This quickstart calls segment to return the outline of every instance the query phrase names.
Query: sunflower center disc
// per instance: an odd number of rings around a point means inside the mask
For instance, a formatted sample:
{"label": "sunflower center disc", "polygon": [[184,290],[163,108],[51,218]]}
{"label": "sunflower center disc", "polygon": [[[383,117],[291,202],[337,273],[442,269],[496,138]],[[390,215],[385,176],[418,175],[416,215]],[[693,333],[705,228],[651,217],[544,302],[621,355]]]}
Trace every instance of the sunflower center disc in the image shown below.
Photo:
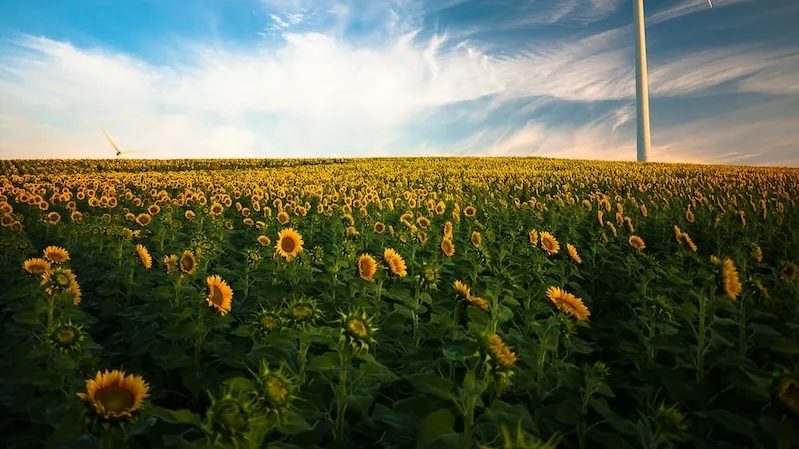
{"label": "sunflower center disc", "polygon": [[284,251],[288,253],[292,252],[294,250],[295,246],[294,240],[290,238],[286,238],[281,242],[281,246]]}
{"label": "sunflower center disc", "polygon": [[95,398],[108,412],[120,412],[131,408],[134,403],[134,395],[128,390],[123,388],[111,386],[101,389],[95,393]]}

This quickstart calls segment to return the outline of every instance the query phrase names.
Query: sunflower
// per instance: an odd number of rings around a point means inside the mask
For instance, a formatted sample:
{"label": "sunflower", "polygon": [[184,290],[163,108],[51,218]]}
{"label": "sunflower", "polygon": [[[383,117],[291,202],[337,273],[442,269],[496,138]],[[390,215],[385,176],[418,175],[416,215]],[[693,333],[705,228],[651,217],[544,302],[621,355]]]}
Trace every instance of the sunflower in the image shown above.
{"label": "sunflower", "polygon": [[469,205],[464,208],[463,211],[464,216],[469,217],[474,217],[476,214],[476,210],[473,206]]}
{"label": "sunflower", "polygon": [[191,210],[187,210],[184,212],[184,216],[186,220],[193,220],[196,216],[196,214]]}
{"label": "sunflower", "polygon": [[528,232],[528,236],[530,244],[533,246],[537,246],[538,244],[539,235],[537,230],[533,229]]}
{"label": "sunflower", "polygon": [[448,257],[452,257],[454,255],[455,251],[455,247],[451,239],[449,238],[444,238],[441,243],[441,249],[444,255]]}
{"label": "sunflower", "polygon": [[187,275],[193,274],[196,269],[196,259],[194,253],[188,250],[185,250],[180,257],[178,262],[178,266],[182,274]]}
{"label": "sunflower", "polygon": [[638,251],[641,251],[646,248],[645,242],[644,242],[642,238],[636,235],[632,235],[628,238],[628,242],[631,247]]}
{"label": "sunflower", "polygon": [[142,264],[146,269],[150,269],[152,266],[152,258],[147,248],[140,244],[136,244],[135,250]]}
{"label": "sunflower", "polygon": [[141,376],[131,374],[127,376],[124,371],[117,370],[107,371],[102,372],[98,371],[95,378],[86,380],[86,392],[77,394],[79,398],[88,402],[97,415],[107,420],[112,421],[126,420],[131,418],[133,413],[142,407],[143,402],[148,396],[149,386]]}
{"label": "sunflower", "polygon": [[171,254],[163,257],[162,262],[165,267],[165,269],[167,273],[171,273],[176,267],[178,260],[177,256],[175,254]]}
{"label": "sunflower", "polygon": [[49,246],[44,249],[43,254],[44,258],[55,264],[60,264],[71,259],[68,251],[62,247],[56,246]]}
{"label": "sunflower", "polygon": [[383,233],[385,229],[385,225],[381,222],[376,222],[373,227],[373,231],[376,233],[381,234]]}
{"label": "sunflower", "polygon": [[369,350],[371,346],[377,343],[374,336],[378,329],[372,324],[372,317],[367,316],[364,311],[352,311],[348,313],[339,312],[341,328],[340,329],[340,341],[351,346],[353,350],[357,352]]}
{"label": "sunflower", "polygon": [[731,300],[735,300],[742,290],[742,285],[740,281],[738,272],[732,259],[729,258],[725,258],[722,263],[721,269],[722,283],[722,288],[724,292]]}
{"label": "sunflower", "polygon": [[312,325],[321,318],[321,312],[319,309],[316,301],[305,297],[299,297],[290,303],[287,310],[290,320],[296,324],[301,326],[308,325]]}
{"label": "sunflower", "polygon": [[513,369],[518,359],[516,353],[512,351],[509,347],[498,334],[493,334],[488,339],[488,349],[491,357],[499,368],[506,371]]}
{"label": "sunflower", "polygon": [[65,291],[69,291],[71,286],[76,283],[76,278],[73,272],[69,269],[60,267],[44,272],[41,279],[41,285],[45,287],[46,292],[51,295],[56,295]]}
{"label": "sunflower", "polygon": [[292,260],[295,257],[303,250],[303,243],[302,236],[292,228],[284,228],[278,235],[276,247],[276,252],[281,256],[288,261]]}
{"label": "sunflower", "polygon": [[452,222],[448,221],[444,223],[443,232],[444,237],[448,237],[451,238],[453,234],[453,226]]}
{"label": "sunflower", "polygon": [[50,333],[48,337],[48,342],[53,348],[65,353],[70,352],[74,350],[79,349],[82,342],[85,338],[85,335],[82,331],[81,327],[73,324],[70,320],[69,322],[56,325]]}
{"label": "sunflower", "polygon": [[799,379],[793,376],[783,376],[778,380],[775,394],[776,398],[786,410],[796,416],[799,416]]}
{"label": "sunflower", "polygon": [[758,245],[756,245],[753,251],[753,258],[756,262],[761,263],[762,263],[763,259],[763,253],[761,247]]}
{"label": "sunflower", "polygon": [[80,287],[76,280],[73,280],[68,289],[68,292],[72,295],[73,299],[73,305],[77,306],[82,300],[82,292]]}
{"label": "sunflower", "polygon": [[29,258],[23,262],[23,267],[26,272],[32,275],[38,276],[43,274],[48,271],[50,271],[52,267],[50,263],[46,260],[42,258]]}
{"label": "sunflower", "polygon": [[582,260],[577,251],[576,246],[575,248],[571,243],[567,244],[567,251],[569,255],[569,256],[575,263],[580,264],[582,263]]}
{"label": "sunflower", "polygon": [[287,224],[289,221],[289,214],[284,211],[280,211],[277,216],[277,219],[280,224],[283,225]]}
{"label": "sunflower", "polygon": [[455,280],[453,283],[453,287],[459,294],[465,298],[467,298],[471,296],[471,291],[470,287],[463,282],[459,280]]}
{"label": "sunflower", "polygon": [[136,222],[141,226],[145,226],[149,224],[152,220],[152,218],[149,214],[145,213],[140,213],[136,218]]}
{"label": "sunflower", "polygon": [[295,389],[294,381],[287,376],[282,369],[274,370],[269,369],[268,365],[264,360],[257,378],[257,383],[259,387],[259,395],[269,409],[274,412],[278,412],[285,408],[289,407],[294,397],[293,393]]}
{"label": "sunflower", "polygon": [[377,263],[373,257],[369,254],[363,254],[358,258],[357,265],[358,273],[361,278],[367,281],[372,281],[375,274],[377,270]]}
{"label": "sunflower", "polygon": [[482,237],[479,231],[473,231],[470,237],[470,240],[472,244],[476,247],[481,247],[482,243]]}
{"label": "sunflower", "polygon": [[148,206],[148,211],[151,215],[155,215],[159,214],[161,209],[159,205],[155,204]]}
{"label": "sunflower", "polygon": [[404,260],[401,255],[394,250],[390,248],[386,248],[384,251],[384,255],[383,257],[391,273],[396,276],[400,278],[404,278],[407,274],[407,269],[406,264]]}
{"label": "sunflower", "polygon": [[799,274],[799,268],[794,262],[789,262],[783,267],[781,275],[784,281],[789,282],[793,282]]}
{"label": "sunflower", "polygon": [[541,246],[544,251],[550,255],[558,254],[560,248],[558,240],[551,233],[547,232],[540,232],[540,238]]}
{"label": "sunflower", "polygon": [[233,297],[233,292],[229,285],[218,275],[207,276],[206,281],[208,289],[208,296],[206,297],[206,301],[209,306],[217,309],[221,315],[226,315],[231,309],[231,305]]}
{"label": "sunflower", "polygon": [[46,218],[47,223],[51,225],[55,225],[59,223],[61,219],[61,217],[59,213],[54,211],[47,214],[47,220]]}
{"label": "sunflower", "polygon": [[546,293],[548,297],[558,309],[571,315],[576,319],[582,321],[589,320],[590,312],[581,299],[575,296],[575,295],[557,287],[552,286],[548,288]]}
{"label": "sunflower", "polygon": [[465,298],[468,304],[476,307],[484,311],[488,311],[489,307],[488,301],[476,295],[472,294]]}
{"label": "sunflower", "polygon": [[266,335],[279,329],[282,325],[282,320],[281,315],[277,312],[270,311],[262,308],[256,317],[256,324],[261,334]]}
{"label": "sunflower", "polygon": [[214,202],[211,206],[209,210],[209,214],[213,216],[218,216],[222,214],[224,210],[224,206],[222,204]]}
{"label": "sunflower", "polygon": [[270,245],[271,241],[269,237],[265,235],[262,235],[258,236],[257,241],[262,247],[266,247]]}

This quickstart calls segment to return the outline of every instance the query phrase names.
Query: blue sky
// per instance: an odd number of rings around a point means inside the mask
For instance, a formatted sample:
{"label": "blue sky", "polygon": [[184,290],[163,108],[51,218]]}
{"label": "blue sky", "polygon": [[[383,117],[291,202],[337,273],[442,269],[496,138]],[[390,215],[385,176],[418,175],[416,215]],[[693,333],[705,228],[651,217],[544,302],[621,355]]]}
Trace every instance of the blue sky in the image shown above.
{"label": "blue sky", "polygon": [[[105,130],[136,157],[271,157],[449,155],[530,155],[625,160],[635,159],[634,36],[631,0],[318,0],[138,1],[86,0],[0,1],[0,157],[113,157],[101,130]],[[799,166],[799,7],[796,0],[715,0],[711,10],[705,0],[647,0],[653,160]]]}

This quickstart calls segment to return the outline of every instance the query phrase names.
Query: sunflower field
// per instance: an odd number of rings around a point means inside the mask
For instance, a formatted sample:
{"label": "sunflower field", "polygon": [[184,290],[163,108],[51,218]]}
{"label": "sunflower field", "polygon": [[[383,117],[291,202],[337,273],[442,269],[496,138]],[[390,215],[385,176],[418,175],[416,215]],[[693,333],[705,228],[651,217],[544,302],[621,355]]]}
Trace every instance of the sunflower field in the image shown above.
{"label": "sunflower field", "polygon": [[799,169],[575,161],[532,158],[426,158],[418,159],[0,161],[0,353],[0,447],[7,448],[498,448],[799,448]]}

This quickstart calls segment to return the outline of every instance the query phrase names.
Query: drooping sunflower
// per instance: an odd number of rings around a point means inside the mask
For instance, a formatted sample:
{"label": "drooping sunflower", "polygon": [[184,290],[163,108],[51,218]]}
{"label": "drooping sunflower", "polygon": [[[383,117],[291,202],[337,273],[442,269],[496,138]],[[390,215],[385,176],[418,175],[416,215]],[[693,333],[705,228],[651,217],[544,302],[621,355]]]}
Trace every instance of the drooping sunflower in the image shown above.
{"label": "drooping sunflower", "polygon": [[740,281],[738,272],[732,259],[728,258],[725,258],[722,263],[721,270],[722,284],[722,288],[726,296],[728,296],[731,300],[735,300],[742,290],[742,285]]}
{"label": "drooping sunflower", "polygon": [[488,339],[488,346],[490,357],[500,369],[508,371],[513,369],[518,359],[516,354],[503,340],[498,334],[493,334]]}
{"label": "drooping sunflower", "polygon": [[183,275],[189,275],[193,274],[196,269],[196,258],[193,252],[185,250],[180,257],[178,262],[178,266],[180,271]]}
{"label": "drooping sunflower", "polygon": [[44,258],[55,264],[60,264],[70,260],[70,256],[69,252],[65,249],[61,247],[57,246],[49,246],[44,249],[43,254]]}
{"label": "drooping sunflower", "polygon": [[357,265],[358,273],[361,278],[367,281],[372,281],[375,274],[377,270],[377,263],[373,257],[369,254],[363,254],[358,258]]}
{"label": "drooping sunflower", "polygon": [[590,312],[581,299],[575,296],[575,295],[557,287],[552,286],[548,288],[546,293],[548,297],[558,309],[571,315],[576,319],[582,321],[589,320]]}
{"label": "drooping sunflower", "polygon": [[30,258],[24,261],[23,266],[24,270],[28,273],[35,276],[40,276],[46,272],[51,270],[52,266],[48,261],[42,258]]}
{"label": "drooping sunflower", "polygon": [[210,307],[214,307],[219,311],[221,315],[226,315],[231,309],[233,296],[233,292],[229,285],[218,275],[207,276],[206,281],[208,289],[208,296],[206,297],[206,301]]}
{"label": "drooping sunflower", "polygon": [[569,243],[567,245],[567,251],[569,255],[569,256],[575,263],[580,264],[582,263],[582,260],[578,253],[576,247]]}
{"label": "drooping sunflower", "polygon": [[304,243],[301,235],[292,228],[284,228],[278,235],[276,247],[277,253],[289,262],[301,252],[302,252]]}
{"label": "drooping sunflower", "polygon": [[628,239],[628,241],[629,245],[635,249],[635,250],[640,251],[644,250],[646,247],[644,240],[640,237],[636,235],[631,235]]}
{"label": "drooping sunflower", "polygon": [[448,257],[452,257],[454,255],[455,251],[455,247],[451,239],[449,238],[444,238],[441,243],[441,249],[444,255]]}
{"label": "drooping sunflower", "polygon": [[109,421],[120,421],[132,418],[134,412],[141,408],[144,400],[148,397],[149,387],[141,376],[131,374],[127,375],[124,371],[119,370],[107,371],[98,371],[95,378],[86,380],[86,392],[77,394],[80,399],[87,401],[97,415]]}
{"label": "drooping sunflower", "polygon": [[152,266],[152,258],[149,252],[146,247],[141,244],[136,244],[135,250],[138,256],[141,263],[146,269],[150,269]]}
{"label": "drooping sunflower", "polygon": [[406,264],[404,260],[401,255],[391,248],[386,248],[384,251],[384,255],[383,257],[391,273],[396,276],[400,278],[404,278],[407,274],[407,269]]}
{"label": "drooping sunflower", "polygon": [[474,294],[470,294],[466,299],[467,303],[484,311],[488,311],[489,307],[489,302],[483,298]]}
{"label": "drooping sunflower", "polygon": [[551,255],[558,254],[560,247],[558,240],[551,233],[547,232],[540,232],[540,240],[542,249],[548,254]]}

